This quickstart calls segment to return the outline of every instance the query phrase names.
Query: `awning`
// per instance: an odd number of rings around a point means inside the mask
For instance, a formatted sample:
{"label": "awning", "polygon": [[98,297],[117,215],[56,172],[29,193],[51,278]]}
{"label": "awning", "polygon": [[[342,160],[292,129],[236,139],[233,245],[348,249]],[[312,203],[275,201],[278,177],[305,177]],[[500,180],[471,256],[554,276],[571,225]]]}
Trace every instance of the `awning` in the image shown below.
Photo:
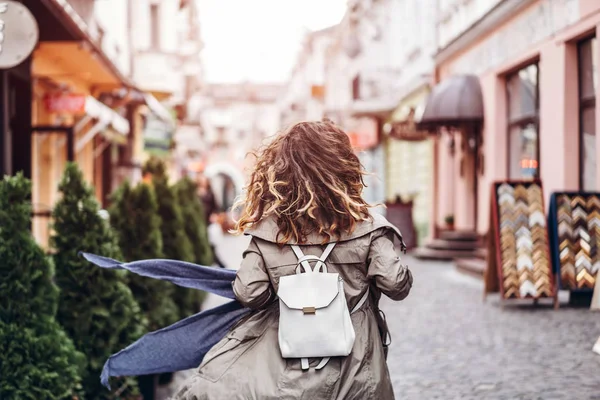
{"label": "awning", "polygon": [[123,117],[110,108],[94,98],[90,96],[86,97],[85,110],[85,114],[98,120],[122,135],[127,135],[130,131],[129,123],[126,118]]}
{"label": "awning", "polygon": [[[106,73],[112,75],[112,79],[105,77],[103,73],[99,79],[107,80],[107,87],[123,85],[132,86],[133,84],[130,79],[126,76],[104,51],[100,43],[101,41],[98,32],[93,32],[85,21],[70,4],[68,0],[40,0],[40,2],[45,4],[61,21],[66,29],[73,34],[75,38],[82,41],[69,44],[85,47],[85,50],[92,54],[95,60],[101,64]],[[81,67],[81,71],[85,71],[79,60],[73,60],[70,54],[64,54],[67,47],[58,48],[58,41],[51,44],[47,50],[52,54],[56,55],[58,60],[62,57],[73,64]],[[95,79],[95,71],[91,71],[90,78]],[[39,46],[46,45],[42,41]],[[92,81],[93,83],[100,84]]]}
{"label": "awning", "polygon": [[172,126],[173,130],[175,127],[174,122],[174,118],[164,106],[152,95],[148,93],[144,93],[144,101],[152,113],[156,115],[158,118]]}
{"label": "awning", "polygon": [[434,88],[428,98],[421,120],[417,125],[418,129],[431,130],[435,130],[440,127],[445,126],[457,126],[465,124],[479,123],[483,123],[484,115],[483,101],[479,78],[474,75],[457,75],[444,80]]}
{"label": "awning", "polygon": [[85,115],[76,125],[74,129],[76,133],[85,127],[91,121],[95,122],[87,131],[84,136],[79,139],[75,145],[75,153],[81,151],[98,133],[105,132],[105,136],[112,142],[119,142],[122,136],[129,134],[130,130],[129,122],[113,110],[89,95],[85,103]]}

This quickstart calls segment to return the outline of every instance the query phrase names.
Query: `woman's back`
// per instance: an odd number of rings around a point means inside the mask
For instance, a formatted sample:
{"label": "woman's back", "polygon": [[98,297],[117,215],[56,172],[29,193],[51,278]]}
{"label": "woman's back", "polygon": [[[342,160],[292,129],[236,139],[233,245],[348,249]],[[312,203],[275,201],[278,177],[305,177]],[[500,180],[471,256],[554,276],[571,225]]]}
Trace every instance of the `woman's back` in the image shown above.
{"label": "woman's back", "polygon": [[[345,133],[330,122],[299,123],[277,138],[261,153],[250,181],[244,202],[245,206],[236,229],[253,237],[233,284],[236,299],[254,311],[207,354],[196,375],[179,392],[177,399],[390,399],[394,397],[385,359],[385,344],[387,329],[378,309],[378,303],[382,293],[397,301],[407,297],[412,285],[412,277],[407,267],[402,265],[394,246],[396,238],[403,248],[401,233],[380,215],[371,214],[361,195],[364,173]],[[350,356],[334,357],[320,370],[302,368],[300,359],[282,358],[278,343],[279,309],[277,294],[280,278],[297,272],[298,259],[290,245],[299,245],[304,254],[320,256],[329,242],[337,242],[327,260],[328,272],[339,273],[344,282],[344,293],[347,303],[356,337]],[[309,359],[311,367],[317,366],[321,359]]]}

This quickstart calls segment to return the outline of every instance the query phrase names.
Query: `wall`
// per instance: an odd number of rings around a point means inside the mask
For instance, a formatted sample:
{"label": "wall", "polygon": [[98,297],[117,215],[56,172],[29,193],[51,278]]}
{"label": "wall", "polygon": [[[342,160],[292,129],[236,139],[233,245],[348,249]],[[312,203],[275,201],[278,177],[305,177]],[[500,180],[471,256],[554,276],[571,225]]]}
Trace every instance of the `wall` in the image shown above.
{"label": "wall", "polygon": [[[444,47],[454,40],[458,36],[463,33],[474,23],[501,2],[506,0],[439,0],[439,14],[437,18],[438,24],[437,41],[440,48]],[[523,1],[525,0],[507,0],[514,2]]]}
{"label": "wall", "polygon": [[130,75],[130,62],[131,50],[129,45],[127,24],[128,14],[128,0],[103,0],[94,2],[94,12],[95,18],[99,26],[103,29],[105,38],[104,40],[105,44],[102,48],[107,55],[125,75]]}

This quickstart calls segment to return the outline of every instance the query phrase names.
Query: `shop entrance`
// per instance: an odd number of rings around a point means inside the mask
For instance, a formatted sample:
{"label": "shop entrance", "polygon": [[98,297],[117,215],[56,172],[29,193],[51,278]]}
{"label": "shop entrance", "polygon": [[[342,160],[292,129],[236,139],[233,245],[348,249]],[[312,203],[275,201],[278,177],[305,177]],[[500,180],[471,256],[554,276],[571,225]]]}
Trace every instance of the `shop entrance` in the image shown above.
{"label": "shop entrance", "polygon": [[32,61],[28,60],[17,67],[7,70],[0,70],[0,175],[12,175],[21,171],[26,177],[31,178],[31,109],[32,105],[31,66]]}

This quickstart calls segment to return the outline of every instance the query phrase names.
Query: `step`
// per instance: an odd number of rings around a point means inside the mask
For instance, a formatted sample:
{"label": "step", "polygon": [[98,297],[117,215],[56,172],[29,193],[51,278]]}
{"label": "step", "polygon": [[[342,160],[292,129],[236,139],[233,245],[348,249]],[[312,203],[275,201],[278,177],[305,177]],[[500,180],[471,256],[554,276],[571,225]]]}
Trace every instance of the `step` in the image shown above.
{"label": "step", "polygon": [[464,273],[478,277],[483,278],[487,263],[486,261],[479,258],[455,258],[455,264],[458,271]]}
{"label": "step", "polygon": [[444,231],[440,232],[440,238],[445,240],[454,241],[464,241],[468,242],[479,241],[479,236],[477,232],[471,231],[467,231],[455,230],[453,231]]}
{"label": "step", "polygon": [[429,248],[443,250],[476,250],[478,247],[478,242],[470,241],[462,241],[439,239],[434,239],[430,241],[424,245]]}
{"label": "step", "polygon": [[446,260],[450,261],[456,258],[473,258],[477,257],[477,250],[446,250],[434,249],[425,247],[421,247],[412,251],[411,253],[415,258],[420,259],[442,260]]}
{"label": "step", "polygon": [[488,253],[487,248],[478,248],[475,252],[475,258],[476,258],[483,260],[487,260],[487,257]]}

